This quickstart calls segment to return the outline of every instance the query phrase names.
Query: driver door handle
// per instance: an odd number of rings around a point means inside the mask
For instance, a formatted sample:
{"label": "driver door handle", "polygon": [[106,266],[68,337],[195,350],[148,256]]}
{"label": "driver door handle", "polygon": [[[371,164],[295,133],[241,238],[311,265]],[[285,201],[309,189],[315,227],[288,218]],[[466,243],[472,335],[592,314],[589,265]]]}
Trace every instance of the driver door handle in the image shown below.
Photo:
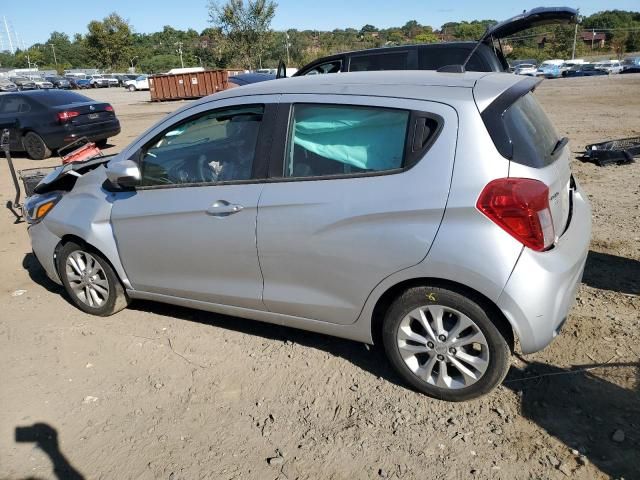
{"label": "driver door handle", "polygon": [[237,213],[243,210],[244,206],[237,204],[232,204],[225,200],[218,200],[211,205],[206,211],[208,215],[216,217],[226,217],[233,214]]}

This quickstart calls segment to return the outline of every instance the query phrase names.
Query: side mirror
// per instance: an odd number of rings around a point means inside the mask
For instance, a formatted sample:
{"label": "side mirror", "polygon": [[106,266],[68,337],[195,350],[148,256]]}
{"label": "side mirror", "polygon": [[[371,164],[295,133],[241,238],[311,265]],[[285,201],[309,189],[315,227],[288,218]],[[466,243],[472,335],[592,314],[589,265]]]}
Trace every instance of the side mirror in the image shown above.
{"label": "side mirror", "polygon": [[286,68],[286,66],[283,60],[280,60],[277,69],[276,79],[285,78],[287,77]]}
{"label": "side mirror", "polygon": [[113,186],[126,189],[134,187],[140,183],[141,179],[141,173],[137,163],[131,160],[125,160],[112,163],[113,162],[108,163],[106,170],[108,180]]}

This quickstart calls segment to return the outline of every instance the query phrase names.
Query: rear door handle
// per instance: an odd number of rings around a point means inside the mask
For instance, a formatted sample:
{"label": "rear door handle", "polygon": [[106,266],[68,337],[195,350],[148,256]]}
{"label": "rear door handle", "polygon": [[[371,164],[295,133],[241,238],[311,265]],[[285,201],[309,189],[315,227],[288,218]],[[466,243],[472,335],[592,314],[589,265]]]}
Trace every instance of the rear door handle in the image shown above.
{"label": "rear door handle", "polygon": [[244,206],[237,204],[232,204],[225,200],[218,200],[211,205],[206,211],[207,214],[212,216],[219,217],[226,217],[233,214],[237,213],[243,210]]}

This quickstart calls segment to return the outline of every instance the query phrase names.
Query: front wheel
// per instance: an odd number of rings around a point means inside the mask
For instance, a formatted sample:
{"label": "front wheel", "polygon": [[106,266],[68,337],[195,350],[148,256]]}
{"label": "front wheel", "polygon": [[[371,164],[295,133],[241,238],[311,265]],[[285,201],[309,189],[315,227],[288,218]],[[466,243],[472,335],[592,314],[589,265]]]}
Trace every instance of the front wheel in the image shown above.
{"label": "front wheel", "polygon": [[125,308],[129,300],[120,281],[109,263],[98,253],[86,246],[71,242],[64,244],[58,255],[58,270],[65,289],[71,300],[77,307],[87,313],[99,316],[109,316]]}
{"label": "front wheel", "polygon": [[129,85],[128,88],[129,92],[133,92],[136,91],[136,87],[132,85]]}
{"label": "front wheel", "polygon": [[391,363],[404,380],[418,391],[435,398],[448,401],[465,401],[485,395],[501,383],[508,371],[510,363],[510,349],[504,337],[483,308],[475,302],[456,292],[442,288],[424,286],[407,289],[389,308],[383,323],[383,340],[385,351]]}

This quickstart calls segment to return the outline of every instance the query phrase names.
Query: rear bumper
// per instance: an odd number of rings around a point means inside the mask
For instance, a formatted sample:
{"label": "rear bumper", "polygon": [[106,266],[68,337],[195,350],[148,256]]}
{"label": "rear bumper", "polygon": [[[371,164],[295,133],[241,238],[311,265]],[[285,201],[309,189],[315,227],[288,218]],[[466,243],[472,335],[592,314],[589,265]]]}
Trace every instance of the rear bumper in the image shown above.
{"label": "rear bumper", "polygon": [[573,193],[573,206],[571,222],[568,229],[552,250],[538,253],[525,247],[503,291],[498,299],[497,304],[514,328],[519,338],[523,354],[532,353],[545,348],[558,334],[575,300],[575,294],[581,280],[589,249],[591,230],[591,208],[585,194],[576,183],[576,189]]}
{"label": "rear bumper", "polygon": [[105,122],[85,125],[67,125],[59,130],[43,136],[45,142],[49,148],[56,149],[68,144],[77,139],[82,137],[86,137],[91,141],[97,141],[113,137],[119,134],[121,130],[119,121],[116,119]]}

